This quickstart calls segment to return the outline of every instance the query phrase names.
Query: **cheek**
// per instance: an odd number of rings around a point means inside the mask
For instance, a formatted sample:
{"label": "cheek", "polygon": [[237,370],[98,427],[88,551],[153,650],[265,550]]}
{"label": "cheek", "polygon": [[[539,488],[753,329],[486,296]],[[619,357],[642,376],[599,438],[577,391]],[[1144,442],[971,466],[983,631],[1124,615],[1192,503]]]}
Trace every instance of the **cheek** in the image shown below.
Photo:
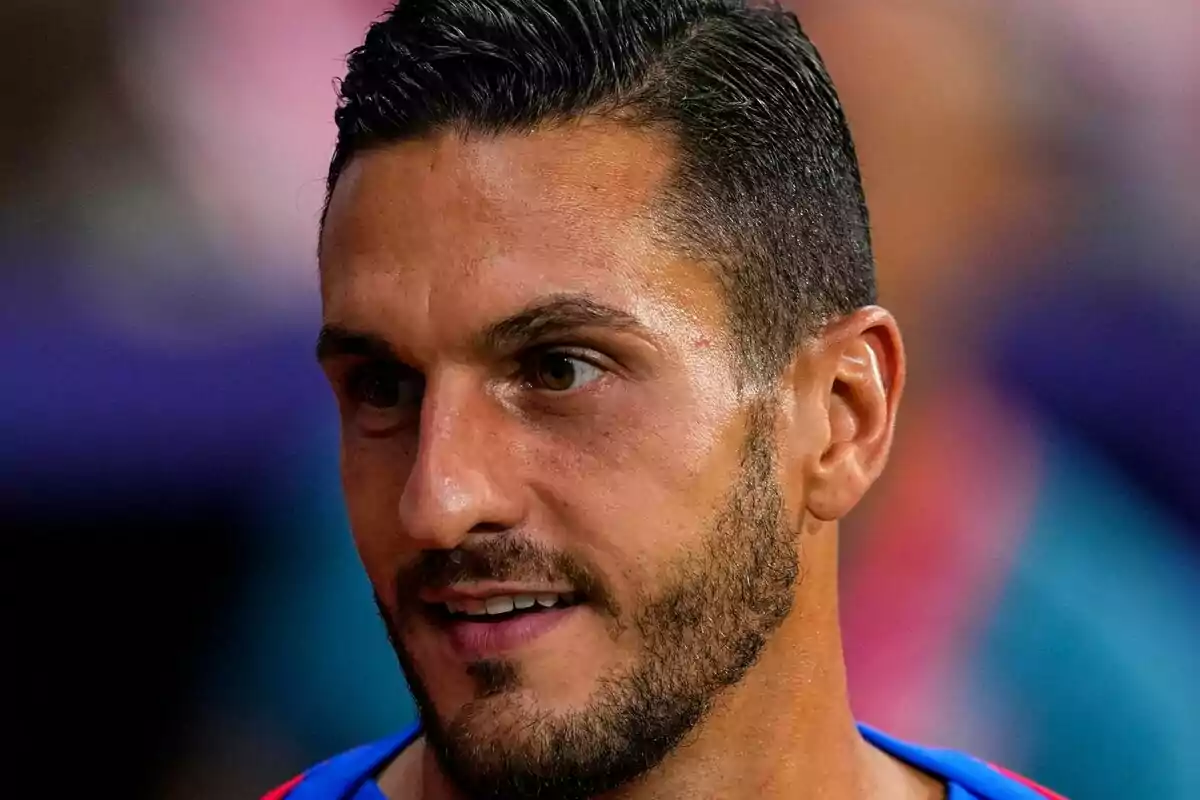
{"label": "cheek", "polygon": [[385,441],[374,441],[367,443],[343,441],[341,457],[342,486],[351,533],[361,560],[371,582],[384,600],[390,602],[391,584],[403,558],[402,541],[398,529],[398,508],[404,485],[406,455],[403,449]]}
{"label": "cheek", "polygon": [[587,426],[546,435],[538,449],[543,503],[556,518],[552,527],[571,537],[570,546],[582,548],[616,583],[649,587],[662,566],[694,547],[707,530],[738,471],[742,440],[740,418],[732,404],[694,402],[692,393],[681,391],[657,397],[632,397],[589,419]]}

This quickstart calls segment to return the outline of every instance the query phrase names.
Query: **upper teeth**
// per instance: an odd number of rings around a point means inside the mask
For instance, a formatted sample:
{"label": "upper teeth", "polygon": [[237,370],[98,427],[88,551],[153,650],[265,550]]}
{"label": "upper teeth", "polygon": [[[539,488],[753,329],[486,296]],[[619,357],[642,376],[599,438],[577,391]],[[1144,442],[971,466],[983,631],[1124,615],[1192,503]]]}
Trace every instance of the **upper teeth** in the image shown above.
{"label": "upper teeth", "polygon": [[548,608],[560,603],[570,601],[571,596],[553,593],[529,594],[498,596],[478,600],[446,601],[445,606],[450,613],[465,613],[473,616],[508,614],[515,609],[521,610],[531,608],[536,604]]}

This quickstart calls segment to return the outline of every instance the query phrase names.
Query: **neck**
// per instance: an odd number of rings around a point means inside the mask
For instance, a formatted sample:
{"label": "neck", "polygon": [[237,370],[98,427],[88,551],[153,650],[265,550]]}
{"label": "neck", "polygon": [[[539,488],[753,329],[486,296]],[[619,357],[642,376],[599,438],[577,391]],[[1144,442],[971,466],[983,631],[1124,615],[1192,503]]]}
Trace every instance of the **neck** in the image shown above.
{"label": "neck", "polygon": [[690,797],[752,798],[819,798],[823,800],[910,800],[943,797],[941,784],[891,759],[865,742],[858,731],[850,706],[842,649],[837,600],[837,530],[835,524],[824,524],[814,533],[804,535],[805,577],[798,585],[793,611],[771,638],[754,667],[737,686],[724,693],[690,739],[654,771],[616,796],[624,800]]}
{"label": "neck", "polygon": [[[817,633],[812,608],[798,609],[774,635],[756,664],[740,683],[719,697],[710,713],[683,746],[639,782],[616,796],[633,800],[686,797],[775,798],[807,797],[852,800],[869,796],[868,747],[858,733],[849,706],[838,644],[836,624]],[[836,653],[832,661],[825,651]],[[817,609],[818,614],[834,613]]]}
{"label": "neck", "polygon": [[[945,796],[939,784],[874,749],[861,738],[850,710],[839,629],[834,570],[814,567],[798,587],[795,607],[742,681],[718,697],[708,716],[673,754],[639,780],[606,797],[610,800],[654,800],[685,797],[760,798],[810,798],[824,800],[923,800]],[[459,800],[440,770],[432,753],[422,742],[407,751],[388,769],[379,783],[390,798],[419,797],[425,800]],[[836,563],[836,530],[819,532],[806,543],[806,554]]]}

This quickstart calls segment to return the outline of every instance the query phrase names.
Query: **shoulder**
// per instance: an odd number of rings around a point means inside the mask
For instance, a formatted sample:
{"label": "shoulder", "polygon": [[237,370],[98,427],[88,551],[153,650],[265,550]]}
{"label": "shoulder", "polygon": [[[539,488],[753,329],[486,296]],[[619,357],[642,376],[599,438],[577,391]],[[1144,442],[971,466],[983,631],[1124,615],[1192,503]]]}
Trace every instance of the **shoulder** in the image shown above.
{"label": "shoulder", "polygon": [[860,725],[860,730],[865,739],[876,747],[894,757],[943,780],[948,784],[961,787],[979,800],[1068,800],[1062,796],[1040,786],[1028,779],[964,753],[947,749],[923,747],[896,739],[868,726]]}
{"label": "shoulder", "polygon": [[304,780],[306,775],[302,774],[295,777],[278,787],[269,791],[260,800],[284,800],[291,792],[296,787]]}
{"label": "shoulder", "polygon": [[265,794],[261,800],[331,800],[344,797],[373,779],[378,770],[417,739],[420,733],[418,728],[358,747],[324,761]]}
{"label": "shoulder", "polygon": [[[1068,800],[1063,797],[1021,776],[957,751],[923,747],[898,740],[863,724],[860,729],[865,739],[881,750],[947,782],[961,786],[980,800]],[[261,800],[330,800],[344,797],[372,779],[381,768],[418,738],[420,730],[414,730],[356,748],[319,764],[264,795]]]}
{"label": "shoulder", "polygon": [[1048,800],[1068,800],[1065,797],[1035,783],[1029,779],[1001,767],[995,765],[991,765],[992,769],[1026,787],[1032,790],[1039,796]]}

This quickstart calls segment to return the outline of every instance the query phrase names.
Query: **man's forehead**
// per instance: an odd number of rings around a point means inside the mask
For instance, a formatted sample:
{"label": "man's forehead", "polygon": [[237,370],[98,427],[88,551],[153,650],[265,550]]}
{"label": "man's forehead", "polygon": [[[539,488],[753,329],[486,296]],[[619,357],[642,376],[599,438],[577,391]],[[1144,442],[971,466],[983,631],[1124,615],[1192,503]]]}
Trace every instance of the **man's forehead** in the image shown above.
{"label": "man's forehead", "polygon": [[674,164],[673,140],[664,133],[614,122],[582,119],[524,133],[464,134],[454,129],[362,151],[349,161],[336,183],[326,221],[322,255],[345,246],[348,239],[359,244],[379,230],[397,230],[396,223],[412,217],[429,217],[449,223],[471,222],[510,226],[537,216],[573,220],[579,227],[606,226],[652,213]]}
{"label": "man's forehead", "polygon": [[[684,286],[682,281],[662,280],[649,291],[628,280],[559,280],[522,282],[486,279],[421,295],[405,290],[395,275],[378,272],[327,291],[324,306],[324,324],[335,328],[363,333],[387,344],[412,363],[429,361],[456,354],[514,352],[520,343],[587,330],[618,332],[637,336],[656,348],[692,340],[716,347],[727,336],[723,304],[715,281],[709,286]],[[671,265],[664,265],[664,270],[678,270]]]}
{"label": "man's forehead", "polygon": [[327,321],[348,325],[401,316],[426,319],[459,329],[480,327],[554,296],[585,296],[634,318],[661,315],[663,303],[688,303],[691,313],[704,313],[703,284],[712,283],[708,271],[665,248],[652,212],[671,164],[667,140],[613,123],[573,123],[528,134],[466,137],[450,132],[361,154],[352,161],[338,183],[331,202],[322,254],[322,289]]}

